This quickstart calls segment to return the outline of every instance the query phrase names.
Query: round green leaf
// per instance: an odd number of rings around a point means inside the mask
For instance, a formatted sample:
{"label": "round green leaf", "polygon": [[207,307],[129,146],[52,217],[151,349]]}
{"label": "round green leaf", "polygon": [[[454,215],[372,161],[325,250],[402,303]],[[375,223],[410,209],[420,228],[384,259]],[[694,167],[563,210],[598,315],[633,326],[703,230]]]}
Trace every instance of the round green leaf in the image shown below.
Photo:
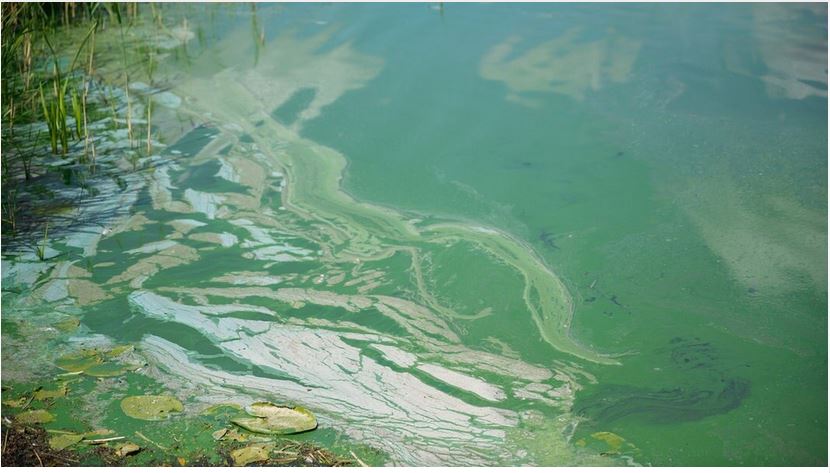
{"label": "round green leaf", "polygon": [[129,416],[138,419],[151,421],[167,419],[172,412],[179,412],[183,411],[183,405],[179,400],[171,396],[139,395],[141,396],[132,396],[125,398],[121,401],[121,407],[124,413]]}

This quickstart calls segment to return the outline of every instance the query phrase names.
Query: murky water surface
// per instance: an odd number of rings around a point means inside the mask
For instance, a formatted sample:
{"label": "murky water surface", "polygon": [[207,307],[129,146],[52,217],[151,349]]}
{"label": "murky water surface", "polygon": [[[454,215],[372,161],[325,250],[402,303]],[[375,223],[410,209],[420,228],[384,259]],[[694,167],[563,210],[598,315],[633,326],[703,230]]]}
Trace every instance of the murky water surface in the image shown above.
{"label": "murky water surface", "polygon": [[308,436],[323,442],[334,432],[383,452],[391,465],[821,465],[827,459],[827,11],[825,5],[267,5],[201,6],[164,6],[164,30],[141,22],[128,34],[147,39],[167,35],[173,42],[150,79],[135,80],[129,88],[137,99],[154,99],[153,126],[160,143],[135,185],[128,218],[51,245],[64,256],[19,295],[4,295],[4,318],[34,310],[73,314],[81,319],[81,333],[52,343],[59,353],[96,337],[135,344],[154,380],[192,405],[269,399],[309,407],[325,428]]}

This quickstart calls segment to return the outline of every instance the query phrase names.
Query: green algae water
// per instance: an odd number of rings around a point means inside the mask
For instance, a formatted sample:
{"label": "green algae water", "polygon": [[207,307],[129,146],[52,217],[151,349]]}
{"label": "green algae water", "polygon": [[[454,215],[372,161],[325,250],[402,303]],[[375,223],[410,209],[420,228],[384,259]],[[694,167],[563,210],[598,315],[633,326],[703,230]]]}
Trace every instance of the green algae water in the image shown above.
{"label": "green algae water", "polygon": [[[125,101],[152,105],[152,134],[158,141],[129,185],[128,213],[50,241],[55,257],[39,262],[28,253],[3,254],[4,385],[23,378],[26,333],[46,347],[30,363],[102,344],[131,344],[142,368],[124,375],[124,394],[172,394],[184,403],[184,423],[217,404],[246,405],[259,400],[307,407],[320,425],[299,438],[360,455],[374,464],[425,466],[499,465],[814,466],[827,465],[827,12],[826,5],[565,5],[187,5],[148,7],[126,33],[114,27],[99,32],[102,77],[123,81],[117,40],[146,41],[159,52],[152,76],[133,67]],[[118,411],[119,398],[86,379],[90,418],[132,431],[144,428]],[[19,320],[48,312],[51,325],[70,317],[80,321],[77,331],[49,337]]]}

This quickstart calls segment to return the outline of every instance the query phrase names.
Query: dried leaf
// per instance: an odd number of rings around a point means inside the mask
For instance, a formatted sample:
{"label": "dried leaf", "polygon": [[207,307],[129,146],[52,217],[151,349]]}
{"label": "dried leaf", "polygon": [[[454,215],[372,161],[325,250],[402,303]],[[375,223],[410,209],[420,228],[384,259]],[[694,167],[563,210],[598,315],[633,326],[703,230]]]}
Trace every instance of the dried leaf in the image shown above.
{"label": "dried leaf", "polygon": [[49,443],[50,447],[55,450],[59,451],[64,449],[79,442],[84,439],[84,434],[79,434],[72,433],[68,434],[55,435],[49,438]]}
{"label": "dried leaf", "polygon": [[121,457],[125,457],[132,454],[136,453],[141,450],[141,447],[134,443],[130,442],[122,443],[113,446],[116,456]]}
{"label": "dried leaf", "polygon": [[15,400],[7,400],[2,402],[2,404],[11,407],[16,408],[20,408],[25,406],[29,403],[30,399],[25,396]]}
{"label": "dried leaf", "polygon": [[212,436],[214,440],[219,440],[228,432],[228,428],[222,428],[212,433]]}
{"label": "dried leaf", "polygon": [[257,444],[251,445],[231,451],[231,456],[235,466],[244,466],[256,462],[264,461],[268,460],[270,452],[274,447],[274,443],[268,443],[264,444]]}

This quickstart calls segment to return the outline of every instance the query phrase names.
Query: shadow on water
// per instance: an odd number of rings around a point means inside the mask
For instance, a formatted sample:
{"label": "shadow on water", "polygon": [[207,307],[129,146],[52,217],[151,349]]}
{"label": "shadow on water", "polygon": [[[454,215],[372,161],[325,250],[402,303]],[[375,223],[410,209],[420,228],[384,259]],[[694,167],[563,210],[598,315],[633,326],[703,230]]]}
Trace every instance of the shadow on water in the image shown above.
{"label": "shadow on water", "polygon": [[668,357],[673,372],[682,374],[683,384],[660,388],[649,388],[615,384],[600,385],[593,391],[577,399],[575,405],[575,413],[588,419],[588,423],[607,424],[625,418],[660,424],[686,422],[726,413],[737,408],[750,392],[750,382],[744,378],[726,376],[718,365],[720,358],[717,351],[711,344],[696,337],[688,339],[677,337],[671,340],[668,347],[657,352]]}
{"label": "shadow on water", "polygon": [[593,394],[576,402],[576,413],[598,424],[610,423],[623,418],[634,418],[653,423],[674,423],[698,420],[703,418],[728,412],[738,407],[743,399],[748,396],[750,389],[749,381],[738,378],[726,379],[718,385],[706,388],[690,387],[680,387],[652,390],[622,385],[604,385]]}
{"label": "shadow on water", "polygon": [[278,107],[272,113],[272,117],[276,120],[288,126],[292,125],[300,118],[300,114],[309,107],[316,96],[317,92],[316,88],[302,88],[294,93],[291,97]]}

